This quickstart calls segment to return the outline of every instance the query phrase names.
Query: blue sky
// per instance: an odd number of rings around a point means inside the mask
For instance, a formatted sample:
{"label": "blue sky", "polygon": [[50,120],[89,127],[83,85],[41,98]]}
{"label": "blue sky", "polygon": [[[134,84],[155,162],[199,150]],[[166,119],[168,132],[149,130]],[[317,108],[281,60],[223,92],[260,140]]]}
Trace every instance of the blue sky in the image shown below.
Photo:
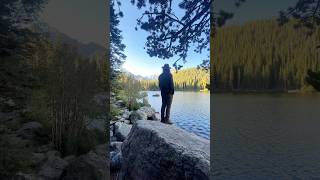
{"label": "blue sky", "polygon": [[[166,63],[172,64],[178,57],[166,60],[149,57],[145,49],[143,49],[146,39],[147,33],[142,30],[135,31],[136,19],[140,17],[143,11],[144,10],[139,10],[134,6],[129,3],[122,3],[121,9],[124,13],[124,16],[121,20],[120,29],[122,30],[123,42],[127,46],[125,52],[127,59],[122,67],[134,74],[146,76],[161,73],[161,67]],[[297,0],[248,0],[239,8],[235,8],[234,3],[235,0],[215,0],[214,5],[216,10],[223,9],[229,11],[234,12],[234,18],[230,20],[227,24],[236,24],[248,21],[273,17],[277,17],[279,15],[279,11],[285,9],[289,6],[294,5]],[[207,50],[201,54],[196,54],[191,48],[188,53],[187,62],[183,68],[194,67],[200,64],[202,60],[207,58],[209,53]],[[177,16],[181,17],[181,10],[177,7],[175,10]],[[176,0],[175,3],[181,2],[181,0]]]}
{"label": "blue sky", "polygon": [[[129,3],[122,3],[121,9],[124,13],[124,17],[120,19],[120,24],[119,28],[122,30],[123,42],[126,46],[125,53],[127,55],[127,59],[123,65],[123,68],[134,74],[143,76],[156,75],[161,73],[162,69],[161,67],[166,63],[167,63],[171,66],[178,57],[174,57],[170,59],[165,59],[152,58],[148,55],[144,46],[148,33],[141,29],[135,30],[137,19],[141,16],[144,10],[140,10],[135,6],[128,2]],[[203,51],[202,54],[194,53],[192,48],[190,49],[188,54],[187,61],[183,68],[195,67],[201,63],[203,59],[207,58],[209,54],[209,51]],[[177,7],[175,10],[177,16],[181,15],[181,11]]]}

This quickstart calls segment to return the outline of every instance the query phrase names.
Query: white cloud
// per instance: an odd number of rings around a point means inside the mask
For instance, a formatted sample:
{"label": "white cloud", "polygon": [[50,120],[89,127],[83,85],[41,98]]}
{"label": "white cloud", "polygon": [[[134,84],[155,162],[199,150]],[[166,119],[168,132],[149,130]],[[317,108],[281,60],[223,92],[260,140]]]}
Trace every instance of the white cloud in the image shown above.
{"label": "white cloud", "polygon": [[159,75],[161,72],[161,68],[153,68],[140,66],[139,64],[134,64],[129,62],[131,61],[125,61],[125,62],[122,67],[126,70],[136,75],[146,76],[155,75]]}

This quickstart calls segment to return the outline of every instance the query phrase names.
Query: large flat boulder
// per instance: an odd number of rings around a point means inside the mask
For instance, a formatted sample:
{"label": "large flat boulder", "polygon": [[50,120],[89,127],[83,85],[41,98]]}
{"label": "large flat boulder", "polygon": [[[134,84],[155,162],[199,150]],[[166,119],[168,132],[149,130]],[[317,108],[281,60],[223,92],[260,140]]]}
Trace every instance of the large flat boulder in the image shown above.
{"label": "large flat boulder", "polygon": [[161,123],[157,121],[148,121],[142,120],[136,122],[127,138],[122,145],[122,165],[120,175],[120,179],[125,180],[174,180],[178,179],[199,180],[209,180],[210,174],[210,144],[208,140],[189,133],[175,126]]}

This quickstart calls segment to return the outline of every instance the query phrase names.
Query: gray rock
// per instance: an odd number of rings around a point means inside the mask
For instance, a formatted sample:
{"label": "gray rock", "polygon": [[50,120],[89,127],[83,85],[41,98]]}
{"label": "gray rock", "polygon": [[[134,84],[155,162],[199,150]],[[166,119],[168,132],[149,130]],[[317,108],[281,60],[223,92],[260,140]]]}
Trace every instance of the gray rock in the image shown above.
{"label": "gray rock", "polygon": [[129,124],[131,123],[130,120],[125,120],[124,123]]}
{"label": "gray rock", "polygon": [[111,150],[109,154],[110,158],[111,160],[117,153],[118,152],[112,151]]}
{"label": "gray rock", "polygon": [[10,106],[8,107],[13,107],[17,104],[11,99],[8,99],[5,103],[5,105]]}
{"label": "gray rock", "polygon": [[36,151],[34,152],[41,153],[45,153],[49,151],[54,149],[54,148],[53,144],[48,144],[40,146],[36,149]]}
{"label": "gray rock", "polygon": [[16,119],[18,116],[17,112],[7,112],[9,113],[0,112],[0,122],[3,122],[8,121],[14,119]]}
{"label": "gray rock", "polygon": [[121,168],[122,160],[122,156],[121,152],[110,152],[110,160],[111,158],[110,165],[110,170],[115,171],[115,170],[119,170]]}
{"label": "gray rock", "polygon": [[179,179],[202,180],[209,180],[210,174],[210,144],[208,140],[189,133],[175,126],[161,123],[157,121],[137,121],[129,135],[122,145],[122,165],[120,175],[120,179],[141,180],[172,180]]}
{"label": "gray rock", "polygon": [[115,136],[110,136],[110,142],[114,142],[118,140],[117,139]]}
{"label": "gray rock", "polygon": [[132,126],[132,125],[120,122],[117,122],[115,125],[116,129],[115,127],[115,135],[117,139],[117,140],[122,141],[127,137],[131,130]]}
{"label": "gray rock", "polygon": [[46,155],[48,159],[56,157],[60,157],[61,155],[62,154],[58,151],[54,150],[49,150],[51,151],[46,152]]}
{"label": "gray rock", "polygon": [[159,113],[159,112],[157,112],[153,114],[151,120],[158,121],[162,120],[161,119],[161,117]]}
{"label": "gray rock", "polygon": [[125,104],[123,100],[119,100],[115,102],[115,105],[119,107],[125,107]]}
{"label": "gray rock", "polygon": [[88,130],[95,130],[95,129],[103,133],[105,129],[105,120],[103,119],[89,119],[86,127],[87,127]]}
{"label": "gray rock", "polygon": [[38,165],[43,162],[46,158],[46,155],[43,153],[32,153],[32,164],[34,165]]}
{"label": "gray rock", "polygon": [[32,145],[33,144],[31,140],[27,139],[24,139],[20,137],[17,137],[16,134],[5,134],[3,138],[3,139],[7,139],[10,144],[19,146],[20,147],[28,147]]}
{"label": "gray rock", "polygon": [[69,163],[73,161],[76,157],[75,155],[70,155],[63,158],[63,159]]}
{"label": "gray rock", "polygon": [[143,107],[141,107],[138,111],[142,112],[146,114],[148,120],[153,120],[153,115],[155,114],[155,110],[151,107],[145,106]]}
{"label": "gray rock", "polygon": [[138,120],[147,120],[147,115],[143,112],[139,110],[135,111],[133,111],[130,115],[129,119],[132,124],[136,123]]}
{"label": "gray rock", "polygon": [[23,126],[18,130],[17,131],[17,136],[20,137],[27,139],[33,139],[36,135],[40,133],[42,129],[42,125],[40,123],[36,122],[30,122],[23,124]]}
{"label": "gray rock", "polygon": [[67,167],[68,163],[67,161],[59,157],[60,153],[56,151],[50,151],[46,153],[47,157],[47,159],[46,161],[40,169],[38,175],[41,177],[45,179],[52,180],[59,180],[65,167]]}
{"label": "gray rock", "polygon": [[78,179],[85,180],[98,180],[107,179],[107,173],[108,169],[107,158],[106,144],[104,144],[96,147],[95,149],[84,155],[82,155],[72,161],[66,168],[61,177],[62,180],[74,180]]}
{"label": "gray rock", "polygon": [[11,179],[18,180],[41,180],[41,178],[40,178],[34,174],[28,174],[20,172],[19,172]]}
{"label": "gray rock", "polygon": [[110,145],[110,151],[120,152],[121,150],[122,142],[117,141],[115,142],[111,142]]}
{"label": "gray rock", "polygon": [[122,118],[127,119],[125,120],[129,119],[131,112],[126,109],[125,109],[122,115]]}

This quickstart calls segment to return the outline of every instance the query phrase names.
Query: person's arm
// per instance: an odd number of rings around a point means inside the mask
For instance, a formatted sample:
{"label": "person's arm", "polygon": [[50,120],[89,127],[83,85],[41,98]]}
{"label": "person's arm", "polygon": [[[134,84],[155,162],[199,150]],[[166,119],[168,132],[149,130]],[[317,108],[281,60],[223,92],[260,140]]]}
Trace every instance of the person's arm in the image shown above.
{"label": "person's arm", "polygon": [[158,85],[160,90],[161,90],[161,86],[160,75],[158,78]]}
{"label": "person's arm", "polygon": [[170,75],[170,91],[173,96],[174,93],[174,86],[173,77],[174,76]]}

